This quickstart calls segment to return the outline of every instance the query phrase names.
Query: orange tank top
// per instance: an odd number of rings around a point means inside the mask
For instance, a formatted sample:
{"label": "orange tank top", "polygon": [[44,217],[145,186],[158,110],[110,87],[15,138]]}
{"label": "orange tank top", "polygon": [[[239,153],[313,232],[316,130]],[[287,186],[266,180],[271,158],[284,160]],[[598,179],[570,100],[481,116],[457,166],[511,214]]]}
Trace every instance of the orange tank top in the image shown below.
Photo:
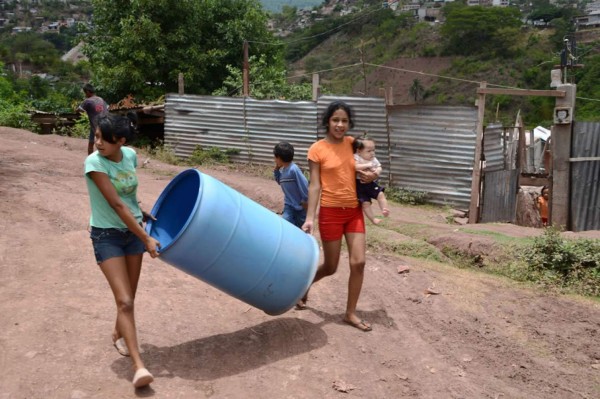
{"label": "orange tank top", "polygon": [[308,160],[320,164],[321,199],[321,207],[346,207],[353,208],[358,206],[356,190],[355,171],[355,161],[353,155],[352,145],[354,138],[350,136],[345,136],[343,142],[334,144],[328,142],[324,139],[315,142],[310,148],[308,152]]}

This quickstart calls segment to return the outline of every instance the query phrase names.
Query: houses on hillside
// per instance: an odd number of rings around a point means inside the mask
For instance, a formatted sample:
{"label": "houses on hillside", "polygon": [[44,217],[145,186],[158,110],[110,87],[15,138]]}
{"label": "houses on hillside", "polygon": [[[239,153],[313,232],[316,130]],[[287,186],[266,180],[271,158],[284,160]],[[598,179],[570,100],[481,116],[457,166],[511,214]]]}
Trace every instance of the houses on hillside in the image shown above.
{"label": "houses on hillside", "polygon": [[[330,0],[324,2],[321,7],[298,9],[296,15],[296,19],[293,25],[284,28],[275,26],[273,22],[270,25],[271,29],[276,31],[276,35],[284,37],[293,31],[307,28],[324,17],[336,14],[340,16],[350,15],[362,10],[358,6],[356,1],[348,0]],[[445,3],[455,1],[453,0],[382,0],[381,7],[392,9],[396,14],[405,13],[411,14],[419,21],[433,23],[439,23],[442,19],[441,9]],[[467,0],[468,6],[479,6],[508,7],[510,4],[510,0]]]}
{"label": "houses on hillside", "polygon": [[0,0],[0,29],[9,29],[14,34],[25,32],[33,31],[41,33],[59,33],[63,29],[73,27],[76,23],[89,21],[89,15],[82,11],[82,6],[73,3],[66,0],[51,0],[55,5],[57,1],[64,3],[64,12],[61,13],[59,19],[53,20],[47,17],[47,8],[52,6],[51,2],[47,0],[30,0],[26,1],[12,0]]}

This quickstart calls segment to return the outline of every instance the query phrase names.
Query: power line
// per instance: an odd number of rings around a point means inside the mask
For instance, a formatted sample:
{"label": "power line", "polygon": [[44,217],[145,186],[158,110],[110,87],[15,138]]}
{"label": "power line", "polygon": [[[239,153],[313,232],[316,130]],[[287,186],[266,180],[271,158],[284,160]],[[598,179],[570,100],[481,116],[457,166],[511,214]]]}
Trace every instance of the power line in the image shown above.
{"label": "power line", "polygon": [[[378,64],[366,63],[364,64],[367,65],[378,68],[388,69],[396,71],[406,72],[426,76],[458,81],[480,85],[482,81],[471,80],[436,74],[417,71],[401,68],[386,66]],[[289,76],[286,78],[290,79],[307,76],[311,76],[312,74],[354,67],[362,65],[362,63],[357,63],[353,64],[330,69],[312,72],[308,74]],[[495,87],[509,89],[525,90],[524,89],[517,87],[497,84],[486,82],[488,87]],[[583,97],[576,97],[577,100],[600,101],[600,99],[595,99]]]}
{"label": "power line", "polygon": [[288,76],[287,79],[291,79],[301,77],[307,76],[311,76],[314,74],[333,71],[338,70],[345,69],[353,67],[363,65],[360,63],[354,63],[356,64],[347,65],[333,68],[316,71],[305,74],[296,75],[292,76]]}
{"label": "power line", "polygon": [[591,101],[595,101],[600,102],[600,99],[596,99],[581,97],[576,97],[576,99]]}

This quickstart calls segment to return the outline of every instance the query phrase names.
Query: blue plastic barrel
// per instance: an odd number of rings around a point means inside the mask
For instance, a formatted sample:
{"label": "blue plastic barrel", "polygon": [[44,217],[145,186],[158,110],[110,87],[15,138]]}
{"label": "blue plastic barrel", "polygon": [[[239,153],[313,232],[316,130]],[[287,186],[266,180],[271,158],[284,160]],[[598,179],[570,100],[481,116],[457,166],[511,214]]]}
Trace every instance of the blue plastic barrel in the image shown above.
{"label": "blue plastic barrel", "polygon": [[296,304],[309,287],[315,275],[319,256],[319,248],[315,239],[268,209],[246,197],[218,180],[195,169],[189,169],[180,173],[171,181],[160,195],[151,212],[158,220],[147,222],[146,231],[161,243],[160,258],[167,263],[271,315],[284,313]]}

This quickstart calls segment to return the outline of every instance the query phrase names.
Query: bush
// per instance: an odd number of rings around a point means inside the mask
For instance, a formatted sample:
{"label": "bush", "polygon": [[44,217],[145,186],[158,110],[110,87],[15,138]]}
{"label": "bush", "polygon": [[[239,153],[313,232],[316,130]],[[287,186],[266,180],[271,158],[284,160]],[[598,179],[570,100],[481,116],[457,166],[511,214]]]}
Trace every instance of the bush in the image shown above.
{"label": "bush", "polygon": [[52,133],[59,135],[88,139],[90,132],[89,120],[86,113],[82,113],[73,126],[60,126],[54,129]]}
{"label": "bush", "polygon": [[222,164],[231,162],[229,156],[240,152],[235,150],[230,150],[222,151],[216,147],[212,147],[202,148],[199,144],[188,159],[188,163],[195,165],[209,164]]}
{"label": "bush", "polygon": [[403,204],[418,205],[426,203],[427,193],[425,192],[399,187],[400,188],[392,187],[387,187],[385,191],[387,199],[395,202]]}
{"label": "bush", "polygon": [[562,238],[558,230],[552,227],[546,229],[543,235],[535,238],[532,246],[527,250],[521,252],[521,258],[527,264],[531,280],[537,280],[546,285],[555,285],[570,288],[578,294],[600,296],[600,240],[583,239],[577,240],[570,240]]}
{"label": "bush", "polygon": [[37,132],[38,126],[31,120],[31,116],[25,104],[21,103],[9,103],[9,102],[0,100],[0,126],[18,128]]}
{"label": "bush", "polygon": [[181,159],[175,155],[173,148],[167,145],[160,145],[155,147],[147,146],[143,147],[144,150],[148,152],[151,156],[160,161],[168,164],[177,165],[181,164]]}

